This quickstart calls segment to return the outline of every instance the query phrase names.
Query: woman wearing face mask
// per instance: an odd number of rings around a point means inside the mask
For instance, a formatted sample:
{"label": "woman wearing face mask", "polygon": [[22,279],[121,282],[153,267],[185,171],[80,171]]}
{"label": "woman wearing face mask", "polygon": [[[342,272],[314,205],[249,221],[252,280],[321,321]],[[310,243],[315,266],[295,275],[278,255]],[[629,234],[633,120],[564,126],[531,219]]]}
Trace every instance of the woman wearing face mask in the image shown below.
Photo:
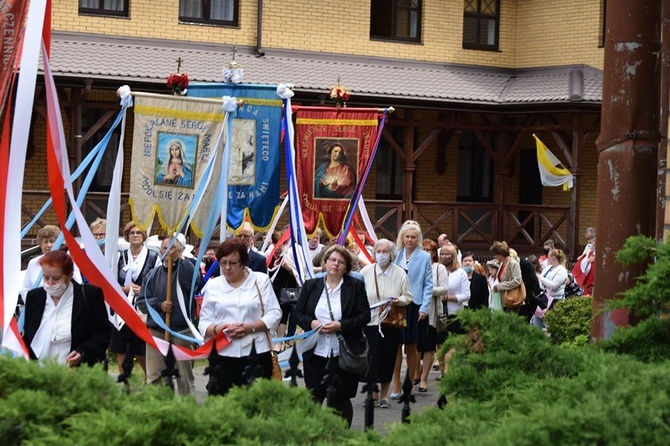
{"label": "woman wearing face mask", "polygon": [[73,281],[74,265],[69,255],[61,250],[47,252],[39,261],[43,274],[43,286],[28,292],[25,310],[25,322],[23,338],[30,351],[30,359],[52,359],[61,364],[76,366],[85,363],[92,367],[103,356],[110,341],[111,329],[101,289],[91,285],[81,285]]}
{"label": "woman wearing face mask", "polygon": [[[360,271],[364,278],[368,301],[371,306],[392,297],[391,305],[405,307],[412,301],[407,274],[403,269],[393,263],[396,256],[396,250],[394,244],[386,239],[380,239],[374,246],[374,253],[375,263],[366,266]],[[371,320],[363,330],[370,344],[369,355],[369,373],[374,376],[376,381],[381,383],[381,392],[379,402],[380,408],[390,408],[390,403],[388,397],[388,393],[394,370],[402,329],[380,325],[380,308],[371,309]]]}
{"label": "woman wearing face mask", "polygon": [[462,268],[466,273],[470,282],[470,299],[468,302],[468,308],[475,310],[482,308],[487,308],[489,304],[489,290],[486,277],[476,272],[475,271],[475,264],[474,253],[469,252],[462,256]]}

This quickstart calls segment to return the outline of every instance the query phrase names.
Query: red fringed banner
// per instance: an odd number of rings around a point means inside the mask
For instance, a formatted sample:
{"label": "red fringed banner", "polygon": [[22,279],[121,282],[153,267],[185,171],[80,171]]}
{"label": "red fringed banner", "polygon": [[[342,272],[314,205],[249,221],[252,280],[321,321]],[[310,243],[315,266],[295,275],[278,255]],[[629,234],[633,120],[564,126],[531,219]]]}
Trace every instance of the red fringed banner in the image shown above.
{"label": "red fringed banner", "polygon": [[313,233],[321,217],[327,232],[331,237],[339,233],[348,207],[353,198],[357,185],[374,148],[379,112],[373,109],[340,108],[334,109],[300,107],[296,112],[297,181],[301,200],[302,211],[306,232]]}

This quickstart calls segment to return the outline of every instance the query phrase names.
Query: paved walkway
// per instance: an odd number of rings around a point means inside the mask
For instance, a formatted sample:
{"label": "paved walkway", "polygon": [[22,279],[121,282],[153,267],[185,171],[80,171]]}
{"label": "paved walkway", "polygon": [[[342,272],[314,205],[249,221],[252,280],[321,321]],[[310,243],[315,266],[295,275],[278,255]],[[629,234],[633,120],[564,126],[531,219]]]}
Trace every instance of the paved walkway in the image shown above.
{"label": "paved walkway", "polygon": [[[424,393],[415,392],[416,401],[418,402],[411,404],[411,413],[416,414],[426,407],[435,407],[439,396],[439,383],[435,379],[439,373],[435,371],[431,371],[428,382],[428,391]],[[391,401],[391,408],[385,409],[375,407],[374,420],[375,430],[382,433],[387,431],[389,425],[401,422],[402,408],[404,406],[396,401]],[[365,409],[363,405],[367,395],[360,392],[352,402],[354,411],[352,429],[364,431],[365,413]],[[204,375],[204,366],[194,369],[196,393],[198,401],[203,401],[208,396],[205,387],[208,377]],[[303,380],[298,378],[298,386],[304,386]],[[402,377],[404,376],[405,368],[403,363]],[[284,383],[288,386],[290,382],[286,381]],[[363,387],[361,383],[359,390]]]}

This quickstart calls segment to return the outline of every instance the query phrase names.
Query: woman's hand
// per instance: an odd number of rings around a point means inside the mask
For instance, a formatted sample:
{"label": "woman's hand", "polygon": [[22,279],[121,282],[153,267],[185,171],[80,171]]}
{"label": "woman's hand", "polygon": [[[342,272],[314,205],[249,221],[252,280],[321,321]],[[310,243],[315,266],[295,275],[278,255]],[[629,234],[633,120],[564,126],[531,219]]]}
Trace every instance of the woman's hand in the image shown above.
{"label": "woman's hand", "polygon": [[66,364],[68,364],[72,366],[77,366],[81,363],[82,359],[82,355],[79,352],[75,351],[71,351],[66,358]]}
{"label": "woman's hand", "polygon": [[238,339],[243,337],[246,335],[245,324],[243,323],[235,323],[231,324],[228,324],[224,330],[230,338],[234,339]]}
{"label": "woman's hand", "polygon": [[396,305],[396,307],[399,303],[399,298],[395,297],[392,297],[391,300],[391,305]]}
{"label": "woman's hand", "polygon": [[321,333],[327,334],[331,334],[336,333],[340,331],[342,327],[340,322],[338,321],[331,321],[324,323],[322,328],[321,329]]}
{"label": "woman's hand", "polygon": [[429,316],[425,313],[421,312],[419,312],[418,321],[421,321],[427,318]]}
{"label": "woman's hand", "polygon": [[134,295],[138,296],[140,292],[141,286],[134,283],[131,283],[129,286],[129,290],[133,290],[132,291]]}

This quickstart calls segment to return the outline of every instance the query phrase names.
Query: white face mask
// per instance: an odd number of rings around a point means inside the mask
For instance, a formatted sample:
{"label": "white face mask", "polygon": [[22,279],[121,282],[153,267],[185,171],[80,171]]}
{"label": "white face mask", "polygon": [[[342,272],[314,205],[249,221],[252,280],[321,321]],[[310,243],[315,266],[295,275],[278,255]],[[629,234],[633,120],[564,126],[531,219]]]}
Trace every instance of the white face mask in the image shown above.
{"label": "white face mask", "polygon": [[64,282],[66,281],[62,281],[58,283],[53,285],[48,285],[44,284],[43,287],[45,289],[46,293],[50,295],[55,297],[59,297],[63,295],[68,286],[69,285]]}
{"label": "white face mask", "polygon": [[386,253],[375,253],[376,264],[377,263],[382,267],[384,267],[388,265],[390,261],[390,254]]}

